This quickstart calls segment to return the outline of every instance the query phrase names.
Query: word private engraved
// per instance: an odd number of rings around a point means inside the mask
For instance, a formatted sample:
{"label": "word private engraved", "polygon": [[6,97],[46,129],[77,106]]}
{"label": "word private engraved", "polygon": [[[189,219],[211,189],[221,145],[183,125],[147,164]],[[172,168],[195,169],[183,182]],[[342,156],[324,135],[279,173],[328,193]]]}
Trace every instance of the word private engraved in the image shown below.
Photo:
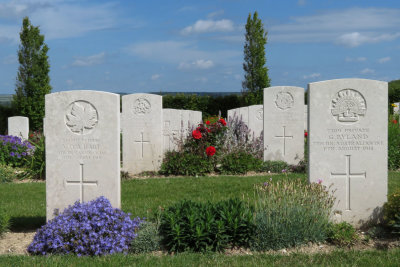
{"label": "word private engraved", "polygon": [[145,114],[150,113],[151,109],[151,105],[149,101],[147,99],[143,98],[139,98],[134,102],[133,107],[133,113],[138,114]]}
{"label": "word private engraved", "polygon": [[256,118],[259,120],[263,120],[263,108],[261,108],[257,110],[256,114]]}
{"label": "word private engraved", "polygon": [[332,114],[338,122],[347,123],[353,123],[358,121],[360,117],[365,115],[367,109],[367,105],[365,99],[361,93],[356,90],[352,89],[343,89],[336,94],[332,100],[331,105],[331,112]]}
{"label": "word private engraved", "polygon": [[68,106],[65,117],[65,123],[68,129],[73,133],[79,135],[85,135],[91,133],[95,128],[98,122],[98,113],[96,108],[90,103],[86,101],[82,100],[78,100],[73,102]]}
{"label": "word private engraved", "polygon": [[276,95],[276,99],[275,101],[276,107],[282,110],[285,110],[290,108],[293,107],[294,103],[294,99],[292,95],[288,92],[285,92],[281,91]]}

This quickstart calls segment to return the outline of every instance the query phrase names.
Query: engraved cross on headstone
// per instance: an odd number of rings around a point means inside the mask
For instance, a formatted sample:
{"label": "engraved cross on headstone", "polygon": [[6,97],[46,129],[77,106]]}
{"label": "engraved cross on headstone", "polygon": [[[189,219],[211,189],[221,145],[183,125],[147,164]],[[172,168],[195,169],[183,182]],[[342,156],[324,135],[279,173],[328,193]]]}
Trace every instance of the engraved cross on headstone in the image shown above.
{"label": "engraved cross on headstone", "polygon": [[141,156],[143,159],[144,155],[144,143],[151,143],[148,141],[144,141],[143,132],[141,132],[141,140],[136,140],[133,142],[137,143],[141,143]]}
{"label": "engraved cross on headstone", "polygon": [[293,135],[286,135],[286,126],[283,126],[283,135],[279,135],[274,137],[277,138],[283,138],[283,153],[284,157],[286,153],[286,140],[287,138],[292,139],[293,139]]}
{"label": "engraved cross on headstone", "polygon": [[351,171],[351,167],[350,163],[351,155],[345,155],[346,159],[346,163],[345,164],[346,166],[345,173],[335,173],[331,172],[331,177],[329,178],[345,178],[346,188],[346,210],[351,210],[350,203],[350,189],[351,191],[350,183],[350,179],[355,178],[366,178],[366,172],[352,173]]}
{"label": "engraved cross on headstone", "polygon": [[69,185],[79,185],[80,187],[80,202],[84,202],[84,186],[89,185],[93,185],[97,186],[98,185],[98,181],[85,181],[84,178],[84,171],[83,167],[84,165],[82,162],[80,165],[80,177],[79,181],[73,181],[75,180],[69,181],[71,180],[66,180],[66,184]]}

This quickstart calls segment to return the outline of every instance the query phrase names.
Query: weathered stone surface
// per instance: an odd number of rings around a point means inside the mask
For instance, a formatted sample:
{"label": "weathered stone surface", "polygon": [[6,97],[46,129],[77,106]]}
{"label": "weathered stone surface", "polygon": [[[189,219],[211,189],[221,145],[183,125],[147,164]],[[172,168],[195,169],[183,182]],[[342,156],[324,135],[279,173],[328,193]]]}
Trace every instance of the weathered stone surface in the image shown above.
{"label": "weathered stone surface", "polygon": [[120,105],[120,95],[105,92],[91,91],[65,91],[46,95],[45,99],[46,129],[46,201],[47,209],[46,216],[48,220],[54,217],[53,213],[55,209],[62,210],[77,201],[90,201],[100,196],[104,196],[109,199],[113,207],[120,208],[120,119],[119,115]]}
{"label": "weathered stone surface", "polygon": [[283,160],[290,164],[297,164],[304,156],[304,89],[299,87],[285,86],[277,86],[264,89],[264,160]]}
{"label": "weathered stone surface", "polygon": [[308,105],[304,105],[304,130],[307,131],[308,131]]}
{"label": "weathered stone surface", "polygon": [[174,109],[163,109],[163,145],[164,153],[168,151],[170,151],[177,150],[178,146],[179,141],[180,142],[182,135],[181,128],[182,130],[181,111],[182,110]]}
{"label": "weathered stone surface", "polygon": [[263,130],[263,105],[253,105],[248,107],[248,113],[249,111],[248,118],[249,123],[248,126],[251,132],[254,137],[260,137],[261,134]]}
{"label": "weathered stone surface", "polygon": [[140,173],[146,171],[158,171],[162,161],[163,149],[163,123],[162,100],[162,96],[150,94],[131,94],[122,96],[123,139],[123,169],[128,172],[134,174]]}
{"label": "weathered stone surface", "polygon": [[383,204],[387,199],[387,143],[388,133],[387,129],[388,84],[385,82],[361,79],[341,79],[318,82],[309,84],[309,141],[309,182],[317,182],[319,178],[325,186],[332,185],[336,199],[334,220],[339,221],[346,221],[356,226],[361,226],[378,218]]}
{"label": "weathered stone surface", "polygon": [[19,116],[15,116],[13,117],[9,117],[8,120],[8,135],[17,136],[25,140],[28,139],[29,129],[29,120],[27,117]]}

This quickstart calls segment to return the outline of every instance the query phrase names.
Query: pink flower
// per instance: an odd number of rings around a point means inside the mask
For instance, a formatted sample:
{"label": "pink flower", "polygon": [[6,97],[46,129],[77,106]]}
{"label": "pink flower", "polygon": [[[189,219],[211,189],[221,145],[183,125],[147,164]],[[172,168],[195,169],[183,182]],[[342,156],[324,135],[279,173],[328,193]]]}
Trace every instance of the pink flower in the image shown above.
{"label": "pink flower", "polygon": [[320,184],[322,183],[322,179],[317,179],[317,183]]}

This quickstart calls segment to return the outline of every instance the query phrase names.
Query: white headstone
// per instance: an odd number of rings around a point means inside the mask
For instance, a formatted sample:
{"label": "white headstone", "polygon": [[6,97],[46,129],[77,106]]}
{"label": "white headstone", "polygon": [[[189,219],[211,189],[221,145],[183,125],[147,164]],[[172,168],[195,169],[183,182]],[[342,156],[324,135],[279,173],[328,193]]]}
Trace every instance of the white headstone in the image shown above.
{"label": "white headstone", "polygon": [[232,109],[227,111],[227,121],[230,121],[231,120],[235,117],[239,117],[239,108],[235,108],[237,109]]}
{"label": "white headstone", "polygon": [[297,164],[304,156],[304,89],[299,87],[284,86],[264,88],[264,160],[281,160],[291,164]]}
{"label": "white headstone", "polygon": [[399,114],[399,109],[400,103],[398,102],[394,102],[396,103],[392,103],[394,104],[393,111],[394,114]]}
{"label": "white headstone", "polygon": [[197,127],[198,127],[199,124],[202,123],[202,112],[200,111],[191,111],[190,116],[190,126],[189,131]]}
{"label": "white headstone", "polygon": [[120,107],[119,95],[105,92],[93,91],[67,91],[45,95],[46,130],[46,195],[47,211],[46,215],[48,220],[54,217],[53,213],[55,209],[62,210],[77,201],[87,202],[100,196],[104,196],[109,199],[113,207],[120,208],[120,121],[119,113]]}
{"label": "white headstone", "polygon": [[304,130],[307,131],[308,131],[308,105],[304,105]]}
{"label": "white headstone", "polygon": [[27,117],[19,116],[15,116],[13,117],[9,117],[8,120],[8,135],[17,136],[25,140],[28,139],[29,129],[29,120]]}
{"label": "white headstone", "polygon": [[387,123],[388,113],[388,86],[387,82],[362,79],[341,79],[318,82],[309,84],[309,173],[309,182],[317,182],[320,178],[323,184],[328,186],[332,184],[335,191],[336,200],[334,219],[338,221],[346,221],[356,226],[362,226],[370,221],[375,221],[379,216],[382,206],[387,199],[387,153],[388,127]]}
{"label": "white headstone", "polygon": [[163,109],[163,146],[164,152],[169,151],[177,150],[178,144],[180,140],[181,136],[181,129],[182,125],[181,118],[181,110],[175,109]]}
{"label": "white headstone", "polygon": [[259,138],[263,130],[263,105],[253,105],[248,107],[248,111],[249,113],[248,117],[249,122],[248,126],[251,133],[254,137]]}
{"label": "white headstone", "polygon": [[162,161],[163,149],[163,125],[162,102],[162,96],[150,94],[131,94],[122,96],[123,137],[123,169],[128,172],[134,174],[140,173],[146,171],[158,171]]}

